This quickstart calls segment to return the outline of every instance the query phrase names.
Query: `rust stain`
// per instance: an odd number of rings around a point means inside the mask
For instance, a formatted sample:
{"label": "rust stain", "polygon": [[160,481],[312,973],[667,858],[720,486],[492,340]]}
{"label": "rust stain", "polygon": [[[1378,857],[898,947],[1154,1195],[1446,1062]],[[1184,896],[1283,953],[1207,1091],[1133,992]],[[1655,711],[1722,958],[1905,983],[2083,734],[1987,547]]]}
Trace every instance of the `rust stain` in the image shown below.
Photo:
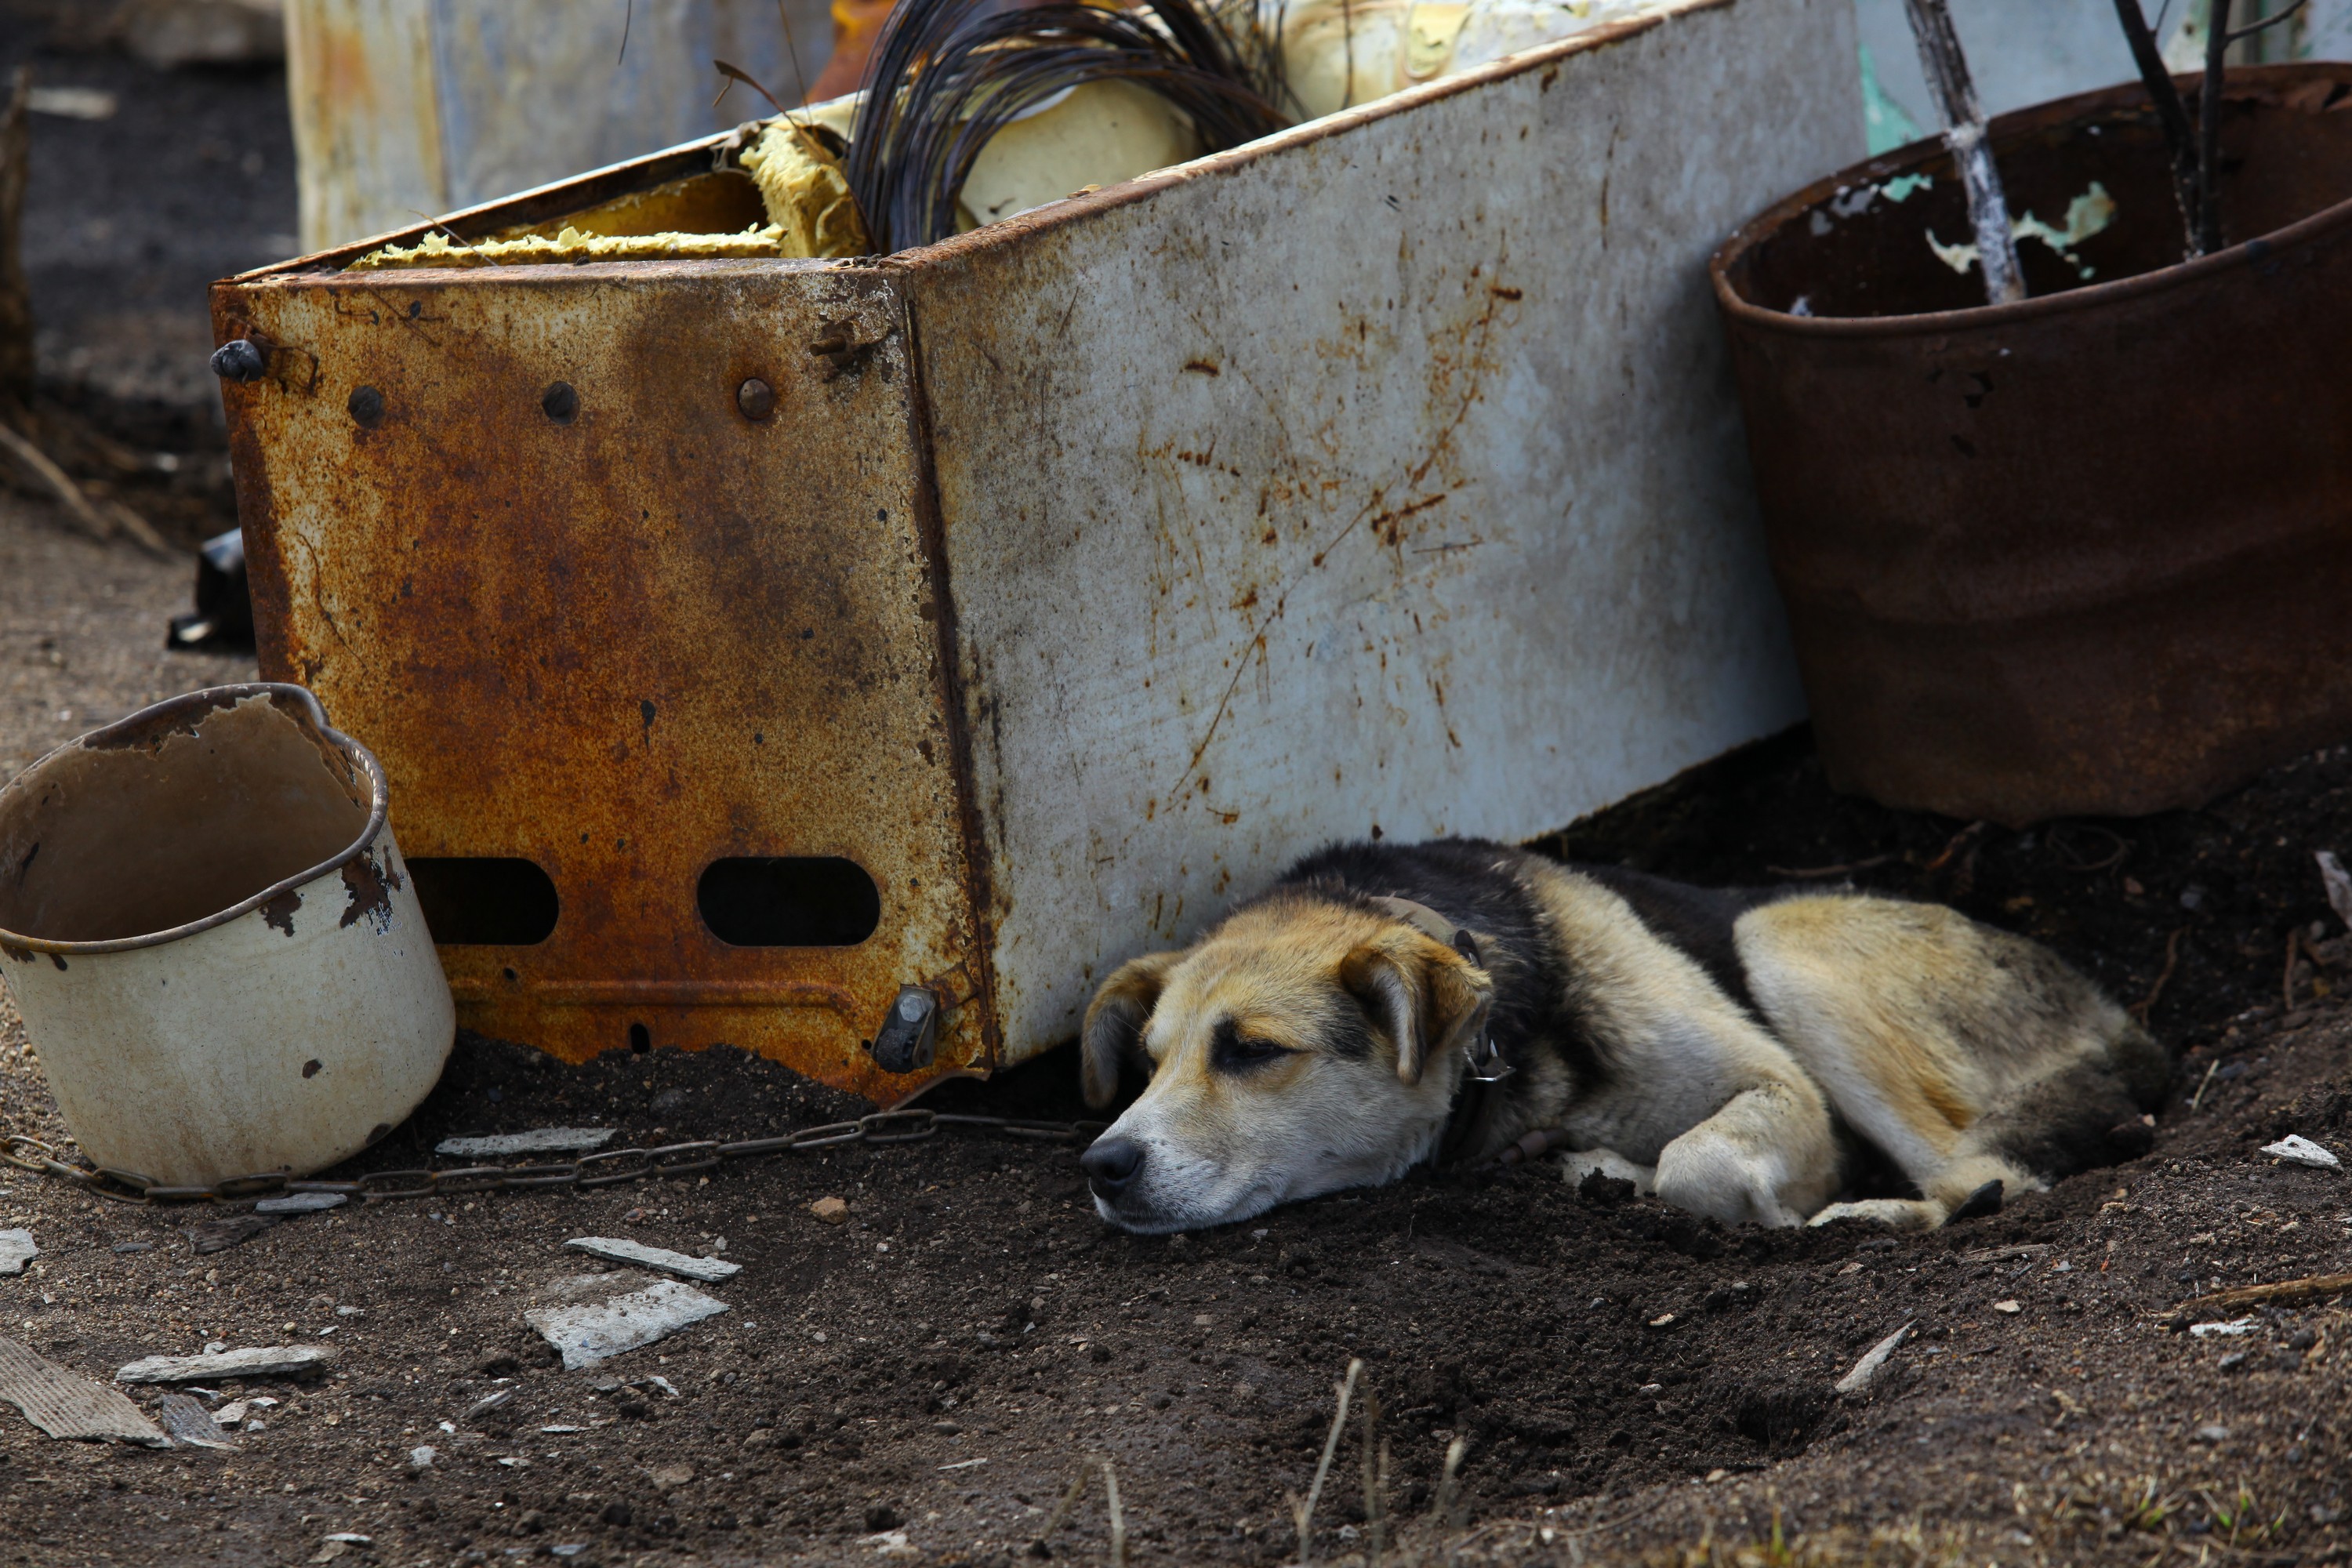
{"label": "rust stain", "polygon": [[379,934],[389,931],[393,917],[388,879],[383,868],[377,865],[372,850],[354,857],[341,867],[341,879],[347,889],[347,906],[340,919],[339,926],[347,929],[365,918]]}
{"label": "rust stain", "polygon": [[[302,897],[298,889],[289,889],[265,901],[260,907],[265,923],[291,938],[295,933],[293,917],[302,905]],[[347,916],[343,924],[352,923]]]}

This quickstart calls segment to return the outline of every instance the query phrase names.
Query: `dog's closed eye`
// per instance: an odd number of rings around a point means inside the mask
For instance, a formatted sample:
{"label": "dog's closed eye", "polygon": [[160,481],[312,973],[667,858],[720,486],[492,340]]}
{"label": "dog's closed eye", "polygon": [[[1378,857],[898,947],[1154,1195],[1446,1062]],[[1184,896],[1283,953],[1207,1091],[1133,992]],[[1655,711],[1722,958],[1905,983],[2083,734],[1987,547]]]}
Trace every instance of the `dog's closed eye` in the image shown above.
{"label": "dog's closed eye", "polygon": [[1212,1038],[1211,1063],[1217,1071],[1239,1073],[1254,1070],[1294,1053],[1285,1047],[1262,1037],[1244,1034],[1231,1020],[1219,1024]]}

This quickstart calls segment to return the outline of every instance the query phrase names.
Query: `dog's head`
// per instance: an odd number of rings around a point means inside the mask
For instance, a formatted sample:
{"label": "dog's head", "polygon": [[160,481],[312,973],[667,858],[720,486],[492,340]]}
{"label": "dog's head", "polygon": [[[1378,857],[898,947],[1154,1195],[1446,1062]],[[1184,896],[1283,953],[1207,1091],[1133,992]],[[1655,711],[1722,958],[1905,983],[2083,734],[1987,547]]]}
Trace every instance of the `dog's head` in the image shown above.
{"label": "dog's head", "polygon": [[1289,890],[1240,910],[1188,951],[1153,954],[1129,962],[1107,979],[1087,1011],[1082,1042],[1084,1086],[1090,1105],[1105,1107],[1118,1096],[1123,1065],[1148,1068],[1149,1087],[1083,1157],[1099,1214],[1129,1230],[1161,1234],[1245,1219],[1278,1203],[1393,1179],[1432,1152],[1444,1130],[1466,1043],[1483,1025],[1493,992],[1489,974],[1419,928],[1361,902]]}

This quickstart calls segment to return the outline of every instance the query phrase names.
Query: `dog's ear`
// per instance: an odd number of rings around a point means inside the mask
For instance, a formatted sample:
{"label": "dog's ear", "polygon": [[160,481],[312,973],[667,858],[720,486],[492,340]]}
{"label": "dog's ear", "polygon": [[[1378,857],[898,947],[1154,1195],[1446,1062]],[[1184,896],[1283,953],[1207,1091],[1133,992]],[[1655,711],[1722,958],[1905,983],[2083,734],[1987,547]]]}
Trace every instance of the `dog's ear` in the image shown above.
{"label": "dog's ear", "polygon": [[1104,982],[1087,1010],[1082,1035],[1082,1081],[1086,1100],[1096,1110],[1108,1106],[1118,1095],[1122,1064],[1137,1047],[1142,1028],[1156,1005],[1168,976],[1185,955],[1179,951],[1144,955],[1123,964]]}
{"label": "dog's ear", "polygon": [[1339,983],[1367,1010],[1395,1047],[1399,1078],[1408,1084],[1417,1084],[1428,1063],[1471,1039],[1486,1017],[1493,994],[1492,977],[1452,949],[1415,930],[1357,947],[1340,964]]}

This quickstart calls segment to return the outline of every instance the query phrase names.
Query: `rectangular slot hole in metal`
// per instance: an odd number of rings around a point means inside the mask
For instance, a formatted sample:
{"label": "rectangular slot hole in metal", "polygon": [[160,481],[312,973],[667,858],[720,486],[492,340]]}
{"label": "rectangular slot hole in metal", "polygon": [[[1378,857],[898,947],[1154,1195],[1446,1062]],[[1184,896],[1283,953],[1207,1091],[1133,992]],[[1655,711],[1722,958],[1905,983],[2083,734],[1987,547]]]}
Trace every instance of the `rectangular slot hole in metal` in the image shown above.
{"label": "rectangular slot hole in metal", "polygon": [[871,876],[856,862],[840,857],[735,857],[714,861],[698,878],[696,904],[708,929],[721,942],[736,947],[833,947],[858,945],[872,934],[881,921],[880,894]]}
{"label": "rectangular slot hole in metal", "polygon": [[518,858],[430,857],[408,860],[429,931],[437,945],[531,946],[544,942],[553,932],[560,914],[560,897],[549,874],[532,860]]}

